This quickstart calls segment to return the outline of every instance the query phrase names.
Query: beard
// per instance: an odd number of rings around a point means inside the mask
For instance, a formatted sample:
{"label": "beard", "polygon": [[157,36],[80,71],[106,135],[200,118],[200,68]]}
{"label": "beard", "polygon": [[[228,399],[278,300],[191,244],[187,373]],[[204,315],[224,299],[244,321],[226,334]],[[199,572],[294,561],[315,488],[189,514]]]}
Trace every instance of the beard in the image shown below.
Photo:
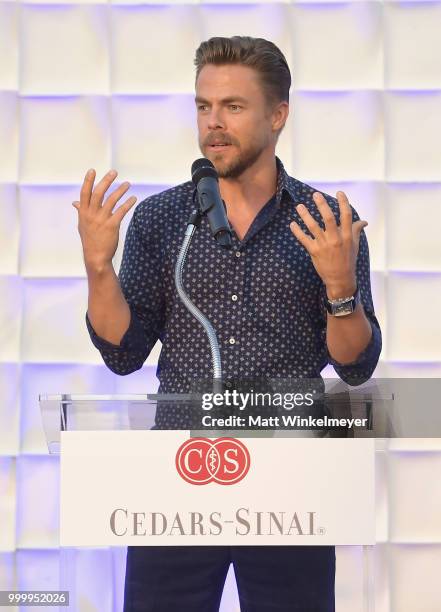
{"label": "beard", "polygon": [[[239,152],[229,160],[224,158],[222,153],[209,150],[211,154],[210,159],[215,167],[219,178],[230,179],[230,178],[235,179],[240,176],[257,161],[268,144],[267,142],[262,142],[258,143],[252,143],[246,150],[238,149],[237,145],[233,144]],[[205,155],[203,148],[200,147],[202,153]]]}

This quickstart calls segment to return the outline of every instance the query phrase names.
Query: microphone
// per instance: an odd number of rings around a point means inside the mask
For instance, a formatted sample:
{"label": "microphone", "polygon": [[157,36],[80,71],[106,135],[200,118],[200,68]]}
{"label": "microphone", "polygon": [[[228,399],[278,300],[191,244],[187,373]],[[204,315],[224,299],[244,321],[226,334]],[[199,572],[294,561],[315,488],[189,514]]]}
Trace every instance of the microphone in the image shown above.
{"label": "microphone", "polygon": [[208,219],[212,234],[216,240],[222,247],[231,248],[232,244],[231,237],[232,231],[227,218],[226,208],[219,191],[218,176],[216,169],[210,160],[206,158],[200,158],[193,162],[191,169],[192,180],[197,189],[200,206],[202,213],[207,213]]}

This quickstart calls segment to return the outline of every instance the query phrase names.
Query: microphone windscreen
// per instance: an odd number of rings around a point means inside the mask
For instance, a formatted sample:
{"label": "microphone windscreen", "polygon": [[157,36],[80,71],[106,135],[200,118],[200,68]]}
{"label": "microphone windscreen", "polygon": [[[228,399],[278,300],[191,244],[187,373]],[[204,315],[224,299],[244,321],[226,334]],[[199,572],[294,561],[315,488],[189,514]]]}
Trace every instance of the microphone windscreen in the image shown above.
{"label": "microphone windscreen", "polygon": [[191,169],[192,181],[196,186],[200,180],[205,177],[210,177],[214,178],[218,180],[217,172],[213,164],[209,159],[205,158],[199,158],[192,163]]}

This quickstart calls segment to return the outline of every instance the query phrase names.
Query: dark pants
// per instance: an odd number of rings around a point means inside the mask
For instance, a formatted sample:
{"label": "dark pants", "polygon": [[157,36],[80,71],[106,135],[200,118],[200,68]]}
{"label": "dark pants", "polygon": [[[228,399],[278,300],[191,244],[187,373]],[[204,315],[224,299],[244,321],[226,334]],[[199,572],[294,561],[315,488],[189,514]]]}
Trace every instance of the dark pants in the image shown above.
{"label": "dark pants", "polygon": [[128,546],[124,596],[124,612],[218,612],[225,580],[231,562],[233,563],[240,601],[241,612],[335,612],[334,584],[335,580],[335,546]]}

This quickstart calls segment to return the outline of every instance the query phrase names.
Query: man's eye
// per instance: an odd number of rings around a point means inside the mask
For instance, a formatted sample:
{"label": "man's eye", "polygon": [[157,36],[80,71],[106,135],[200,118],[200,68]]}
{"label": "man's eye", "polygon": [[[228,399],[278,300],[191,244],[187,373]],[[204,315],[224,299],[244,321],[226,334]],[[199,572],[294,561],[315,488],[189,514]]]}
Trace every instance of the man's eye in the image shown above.
{"label": "man's eye", "polygon": [[202,110],[206,108],[206,105],[198,105],[198,110]]}
{"label": "man's eye", "polygon": [[241,107],[238,105],[232,104],[231,103],[230,108],[232,108],[232,110],[238,109]]}

